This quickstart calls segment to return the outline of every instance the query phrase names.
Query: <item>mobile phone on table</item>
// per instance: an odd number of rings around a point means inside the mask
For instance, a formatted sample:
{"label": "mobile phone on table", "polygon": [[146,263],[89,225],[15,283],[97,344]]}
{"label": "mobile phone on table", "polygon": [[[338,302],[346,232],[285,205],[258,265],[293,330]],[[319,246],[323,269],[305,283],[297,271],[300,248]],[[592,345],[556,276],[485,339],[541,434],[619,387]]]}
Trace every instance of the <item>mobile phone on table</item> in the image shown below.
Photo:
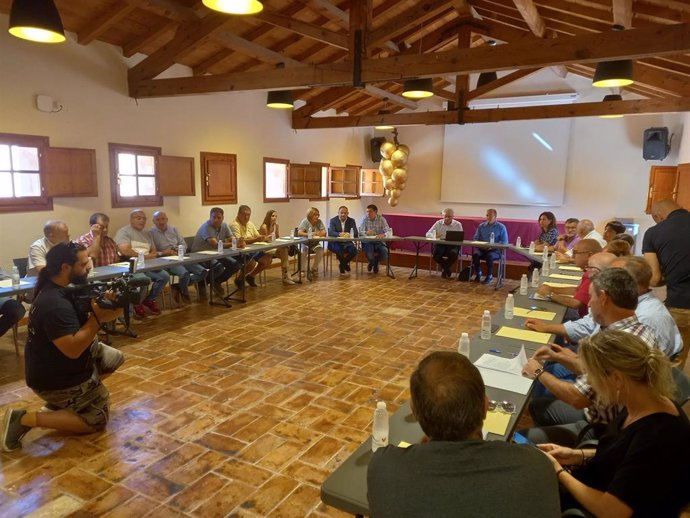
{"label": "mobile phone on table", "polygon": [[524,444],[536,447],[536,444],[531,441],[525,436],[519,433],[520,432],[515,432],[513,435],[513,442],[516,444]]}

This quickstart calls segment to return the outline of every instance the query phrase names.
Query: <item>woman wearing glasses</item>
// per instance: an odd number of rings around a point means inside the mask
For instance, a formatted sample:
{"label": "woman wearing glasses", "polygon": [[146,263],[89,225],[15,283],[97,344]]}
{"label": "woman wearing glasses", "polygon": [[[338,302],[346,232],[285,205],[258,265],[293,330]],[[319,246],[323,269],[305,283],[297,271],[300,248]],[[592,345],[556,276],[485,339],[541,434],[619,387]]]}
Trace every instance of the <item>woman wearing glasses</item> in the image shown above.
{"label": "woman wearing glasses", "polygon": [[600,401],[619,405],[621,412],[609,430],[600,440],[596,449],[573,449],[550,444],[538,445],[550,458],[564,491],[561,500],[562,508],[581,507],[598,517],[678,517],[684,506],[690,502],[690,423],[686,415],[672,400],[675,390],[669,360],[659,349],[649,347],[640,337],[621,331],[605,331],[580,341],[579,353],[588,378]]}
{"label": "woman wearing glasses", "polygon": [[[279,226],[277,222],[278,214],[276,210],[269,210],[266,215],[260,228],[259,233],[262,235],[271,236],[271,240],[274,241],[280,236]],[[283,284],[290,285],[295,284],[288,272],[289,261],[288,256],[288,247],[282,247],[274,250],[274,255],[281,259],[282,278]]]}

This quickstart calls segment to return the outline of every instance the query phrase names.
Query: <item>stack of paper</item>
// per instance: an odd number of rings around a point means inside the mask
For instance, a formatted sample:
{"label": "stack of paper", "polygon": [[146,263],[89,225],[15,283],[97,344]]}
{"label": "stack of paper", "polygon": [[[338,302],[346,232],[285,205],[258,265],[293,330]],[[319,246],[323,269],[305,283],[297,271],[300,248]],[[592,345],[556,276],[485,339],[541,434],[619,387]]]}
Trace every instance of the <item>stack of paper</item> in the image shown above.
{"label": "stack of paper", "polygon": [[523,345],[518,355],[514,358],[509,359],[489,354],[483,354],[475,363],[479,370],[485,384],[487,386],[525,395],[529,392],[532,382],[533,381],[522,376],[522,369],[528,360]]}
{"label": "stack of paper", "polygon": [[544,320],[553,320],[555,317],[557,313],[549,311],[541,310],[533,310],[520,307],[515,307],[513,311],[514,316],[529,318],[534,318]]}
{"label": "stack of paper", "polygon": [[580,280],[581,276],[570,275],[554,273],[549,275],[550,278],[560,279],[569,280]]}

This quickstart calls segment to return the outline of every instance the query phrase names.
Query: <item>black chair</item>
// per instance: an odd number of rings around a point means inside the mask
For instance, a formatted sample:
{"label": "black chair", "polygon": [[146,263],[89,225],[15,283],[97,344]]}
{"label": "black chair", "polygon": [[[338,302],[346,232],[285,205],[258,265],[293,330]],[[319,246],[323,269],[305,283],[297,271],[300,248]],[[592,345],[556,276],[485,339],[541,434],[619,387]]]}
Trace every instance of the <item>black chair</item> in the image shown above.
{"label": "black chair", "polygon": [[14,258],[13,261],[14,266],[16,266],[19,272],[20,277],[25,277],[27,273],[28,265],[28,259],[27,257],[24,257],[20,258]]}
{"label": "black chair", "polygon": [[188,253],[192,251],[191,249],[195,238],[195,236],[189,236],[183,238],[185,242],[186,246],[186,249]]}

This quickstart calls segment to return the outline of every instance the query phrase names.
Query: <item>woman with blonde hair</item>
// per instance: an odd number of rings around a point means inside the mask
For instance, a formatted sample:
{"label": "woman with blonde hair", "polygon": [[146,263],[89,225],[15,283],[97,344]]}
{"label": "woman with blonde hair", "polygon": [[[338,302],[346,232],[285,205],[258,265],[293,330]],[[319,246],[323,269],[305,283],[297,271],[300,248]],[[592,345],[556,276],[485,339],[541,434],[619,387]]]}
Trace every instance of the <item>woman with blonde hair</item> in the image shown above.
{"label": "woman with blonde hair", "polygon": [[[298,227],[298,236],[303,237],[326,237],[327,233],[326,227],[320,218],[319,210],[312,206],[308,211],[305,219],[301,221]],[[318,272],[323,256],[324,249],[320,241],[317,240],[313,241],[309,241],[307,246],[303,246],[303,253],[312,253],[316,255],[311,266],[311,271],[306,273],[310,281],[318,276]]]}
{"label": "woman with blonde hair", "polygon": [[[261,226],[259,232],[262,235],[270,236],[273,241],[280,237],[279,226],[277,222],[277,218],[278,214],[276,210],[268,210]],[[288,271],[289,262],[288,255],[288,247],[282,247],[273,251],[273,255],[279,257],[281,261],[282,275],[283,284],[291,285],[296,283],[291,278]]]}
{"label": "woman with blonde hair", "polygon": [[684,412],[678,408],[672,400],[675,389],[668,358],[658,349],[650,347],[638,337],[622,331],[603,331],[579,342],[579,353],[589,382],[602,402],[619,405],[621,412],[609,430],[600,440],[596,449],[574,449],[551,444],[538,445],[550,458],[563,489],[562,508],[581,507],[598,517],[678,517],[683,508],[690,500],[690,423]]}

